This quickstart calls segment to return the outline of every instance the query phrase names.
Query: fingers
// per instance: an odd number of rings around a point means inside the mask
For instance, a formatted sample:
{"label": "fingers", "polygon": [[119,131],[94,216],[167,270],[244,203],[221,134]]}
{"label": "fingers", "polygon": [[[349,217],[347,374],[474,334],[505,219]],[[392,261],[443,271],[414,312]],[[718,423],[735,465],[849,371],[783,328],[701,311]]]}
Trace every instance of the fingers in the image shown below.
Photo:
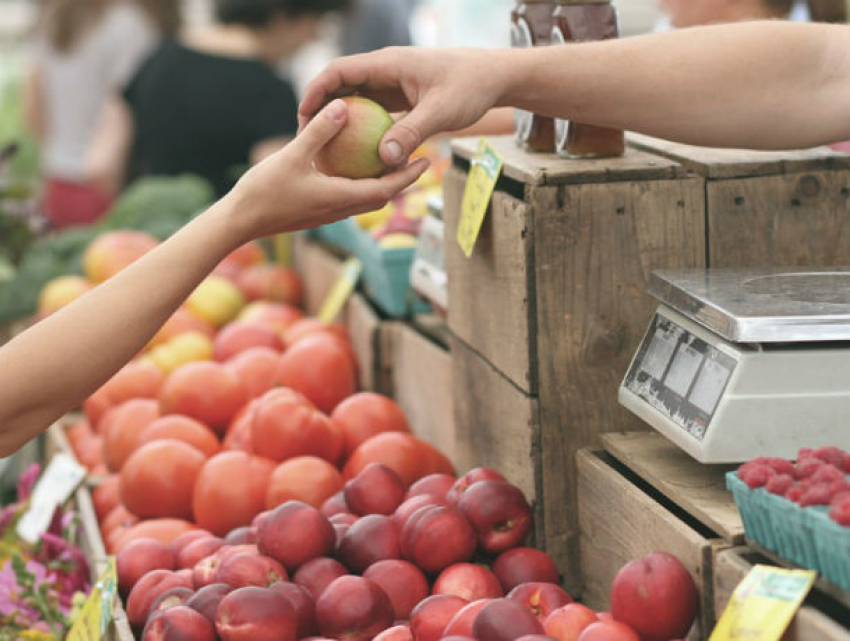
{"label": "fingers", "polygon": [[395,172],[376,179],[352,181],[344,181],[348,183],[343,187],[347,196],[348,204],[357,207],[360,203],[371,206],[375,204],[380,203],[378,208],[414,182],[426,171],[430,164],[428,160],[423,158]]}
{"label": "fingers", "polygon": [[348,108],[345,102],[341,100],[334,100],[325,107],[315,118],[305,125],[291,145],[295,147],[295,153],[297,157],[301,157],[307,163],[311,163],[317,152],[333,138],[343,127],[348,117]]}
{"label": "fingers", "polygon": [[379,151],[384,162],[393,167],[403,164],[416,149],[427,139],[441,130],[440,120],[442,111],[436,99],[428,97],[413,109],[410,113],[399,119],[383,138]]}
{"label": "fingers", "polygon": [[367,76],[362,63],[363,56],[353,56],[346,58],[340,59],[332,63],[308,84],[301,101],[298,112],[299,126],[303,128],[321,108],[330,96],[342,95],[351,91],[346,91],[346,87],[355,87],[364,83]]}

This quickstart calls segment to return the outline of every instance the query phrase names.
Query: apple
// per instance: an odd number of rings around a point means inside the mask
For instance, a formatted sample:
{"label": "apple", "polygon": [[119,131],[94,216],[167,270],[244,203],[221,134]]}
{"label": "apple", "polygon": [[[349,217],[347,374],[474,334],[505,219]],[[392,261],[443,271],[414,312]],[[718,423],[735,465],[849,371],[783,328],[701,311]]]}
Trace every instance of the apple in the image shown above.
{"label": "apple", "polygon": [[446,497],[456,481],[455,477],[447,474],[431,474],[420,479],[412,484],[406,493],[405,500],[420,495],[430,495],[441,499]]}
{"label": "apple", "polygon": [[348,513],[337,513],[330,517],[329,518],[329,522],[333,525],[342,525],[351,526],[359,520],[358,516]]}
{"label": "apple", "polygon": [[423,573],[410,562],[402,560],[383,560],[370,565],[362,576],[372,581],[385,591],[392,603],[395,620],[407,620],[413,608],[429,595],[429,584]]}
{"label": "apple", "polygon": [[497,471],[487,468],[476,468],[459,477],[446,494],[446,498],[451,504],[456,505],[465,491],[473,484],[480,481],[489,480],[493,480],[506,482],[506,478]]}
{"label": "apple", "polygon": [[374,563],[382,560],[395,559],[399,558],[400,553],[399,542],[399,532],[397,527],[390,517],[377,514],[371,514],[361,518],[348,528],[340,543],[338,557],[347,568],[356,573],[361,573]]}
{"label": "apple", "polygon": [[227,544],[224,540],[218,537],[210,536],[192,541],[183,547],[176,558],[177,562],[176,564],[179,569],[193,568],[199,561],[215,552]]}
{"label": "apple", "polygon": [[425,506],[408,518],[401,531],[401,552],[403,557],[411,561],[426,573],[435,573],[455,563],[469,560],[475,552],[476,544],[475,533],[470,524],[459,511],[449,507],[433,506]]}
{"label": "apple", "polygon": [[346,483],[344,489],[345,501],[352,513],[359,515],[376,514],[389,515],[393,513],[404,500],[406,488],[404,483],[397,473],[388,467],[379,463],[370,463],[354,478]]}
{"label": "apple", "polygon": [[146,233],[139,231],[124,230],[104,233],[95,238],[84,251],[82,259],[84,272],[90,282],[97,284],[107,280],[151,250],[159,244],[156,238]]}
{"label": "apple", "polygon": [[409,517],[418,510],[423,507],[440,505],[450,507],[449,503],[445,500],[430,494],[422,494],[412,497],[406,500],[397,508],[392,517],[401,530]]}
{"label": "apple", "polygon": [[497,577],[489,570],[483,566],[471,563],[458,563],[448,567],[442,571],[434,583],[432,591],[433,594],[452,594],[458,596],[470,602],[482,599],[497,598],[505,596]]}
{"label": "apple", "polygon": [[577,641],[583,630],[599,620],[594,611],[583,605],[576,603],[570,603],[551,612],[544,622],[544,631],[550,636],[560,641]]}
{"label": "apple", "polygon": [[195,610],[207,618],[210,622],[214,624],[217,610],[221,600],[234,589],[230,586],[222,583],[214,583],[203,587],[198,590],[186,601],[185,605]]}
{"label": "apple", "polygon": [[330,558],[323,557],[309,561],[299,568],[293,578],[293,582],[305,588],[315,600],[319,598],[326,587],[336,579],[349,574],[348,570],[339,562]]}
{"label": "apple", "polygon": [[[278,332],[285,332],[296,323],[304,318],[304,313],[295,306],[279,303],[263,301],[254,301],[245,306],[238,316],[238,320],[264,325]],[[291,344],[287,339],[286,343]]]}
{"label": "apple", "polygon": [[236,283],[247,300],[252,301],[260,300],[277,302],[294,306],[300,306],[303,298],[303,285],[301,279],[295,271],[282,265],[270,264],[251,265],[243,270],[236,278]]}
{"label": "apple", "polygon": [[474,601],[465,606],[454,615],[443,631],[443,635],[448,636],[472,637],[473,633],[473,628],[475,620],[482,609],[488,604],[494,600],[489,598]]}
{"label": "apple", "polygon": [[257,532],[258,548],[264,554],[280,562],[288,571],[292,572],[305,563],[315,558],[326,556],[334,550],[336,542],[335,530],[326,517],[313,507],[299,501],[289,501],[276,508],[259,524]]}
{"label": "apple", "polygon": [[588,626],[579,636],[578,641],[641,641],[641,637],[628,626],[622,623],[615,621],[610,622],[595,622]]}
{"label": "apple", "polygon": [[233,545],[247,544],[254,543],[255,537],[255,532],[248,526],[244,526],[235,529],[228,533],[224,540],[226,544]]}
{"label": "apple", "polygon": [[347,119],[341,131],[326,145],[319,152],[316,158],[316,164],[319,170],[329,175],[354,179],[367,178],[374,178],[381,175],[387,168],[379,153],[379,146],[384,136],[394,123],[392,116],[379,104],[367,98],[358,96],[350,96],[341,99],[347,104]]}
{"label": "apple", "polygon": [[544,552],[528,547],[520,547],[507,550],[501,554],[492,565],[492,570],[499,579],[504,589],[507,593],[522,583],[535,582],[545,582],[559,584],[559,578],[556,566],[549,555]]}
{"label": "apple", "polygon": [[325,501],[320,508],[320,512],[327,517],[330,517],[340,513],[350,513],[349,509],[345,501],[344,492],[340,490]]}
{"label": "apple", "polygon": [[559,586],[551,583],[530,582],[519,585],[508,594],[508,598],[516,601],[528,607],[539,619],[543,623],[554,610],[573,602],[571,596]]}
{"label": "apple", "polygon": [[622,622],[635,630],[643,641],[663,641],[686,636],[693,625],[697,613],[698,593],[693,578],[677,558],[664,552],[655,552],[642,558],[628,562],[615,576],[611,590],[611,613],[616,621]]}
{"label": "apple", "polygon": [[473,527],[478,537],[478,545],[481,550],[488,553],[498,553],[521,544],[529,533],[532,523],[531,509],[522,492],[519,488],[503,481],[480,481],[470,486],[463,494],[458,503],[458,508]]}
{"label": "apple", "polygon": [[170,548],[157,540],[140,538],[127,544],[116,556],[116,567],[118,578],[119,588],[122,594],[127,595],[139,579],[153,570],[173,570],[175,566],[174,556]]}
{"label": "apple", "polygon": [[409,625],[415,641],[437,641],[442,638],[443,631],[452,619],[467,603],[464,599],[451,595],[436,595],[427,598],[419,603],[411,612]]}
{"label": "apple", "polygon": [[369,641],[382,631],[391,626],[393,619],[393,609],[389,598],[384,591],[369,579],[353,576],[344,576],[332,581],[316,602],[316,615],[322,635],[345,641]]}
{"label": "apple", "polygon": [[148,618],[153,603],[165,592],[173,588],[182,587],[191,589],[193,587],[190,580],[173,572],[166,570],[154,570],[141,577],[135,584],[129,594],[126,604],[127,617],[132,627],[141,630]]}
{"label": "apple", "polygon": [[161,594],[152,604],[149,613],[149,619],[155,614],[161,611],[184,604],[194,593],[192,589],[181,587],[172,588]]}
{"label": "apple", "polygon": [[242,321],[233,321],[220,330],[213,341],[213,357],[216,361],[225,362],[247,349],[258,347],[265,347],[270,348],[277,352],[283,352],[284,344],[279,333],[263,325]]}
{"label": "apple", "polygon": [[250,586],[267,587],[279,581],[288,581],[288,575],[283,566],[275,560],[264,555],[242,554],[230,558],[222,562],[216,573],[216,582],[223,583],[230,585],[235,589]]}
{"label": "apple", "polygon": [[253,586],[236,589],[223,597],[219,605],[216,616],[216,629],[222,641],[258,641],[262,639],[273,639],[277,641],[296,641],[298,620],[294,609],[288,599],[274,590]]}
{"label": "apple", "polygon": [[318,631],[315,613],[315,600],[305,588],[290,582],[278,582],[269,587],[288,599],[294,609],[298,620],[297,637],[302,639],[311,635]]}
{"label": "apple", "polygon": [[182,641],[189,638],[195,641],[215,641],[217,637],[213,624],[205,617],[189,607],[181,605],[163,610],[153,615],[146,625],[140,641]]}
{"label": "apple", "polygon": [[234,556],[242,554],[251,554],[255,555],[259,554],[255,545],[246,544],[236,546],[224,545],[212,554],[196,563],[192,570],[192,578],[195,589],[197,589],[217,582],[217,573],[219,568],[225,561]]}
{"label": "apple", "polygon": [[389,628],[377,635],[374,639],[374,641],[414,641],[410,629],[407,625],[398,625]]}
{"label": "apple", "polygon": [[529,634],[518,638],[516,641],[555,641],[550,636],[543,634]]}
{"label": "apple", "polygon": [[475,620],[473,627],[473,633],[476,638],[492,641],[512,641],[526,634],[544,634],[543,626],[534,614],[523,605],[511,599],[503,598],[494,600],[482,608]]}

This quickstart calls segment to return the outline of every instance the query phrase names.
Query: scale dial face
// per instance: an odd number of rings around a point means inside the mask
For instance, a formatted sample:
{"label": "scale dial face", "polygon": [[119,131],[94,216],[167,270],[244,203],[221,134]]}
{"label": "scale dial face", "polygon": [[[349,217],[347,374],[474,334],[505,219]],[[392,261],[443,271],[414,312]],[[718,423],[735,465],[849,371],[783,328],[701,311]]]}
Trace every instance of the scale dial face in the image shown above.
{"label": "scale dial face", "polygon": [[699,441],[704,439],[719,404],[737,364],[734,358],[660,314],[656,314],[625,379],[626,388],[671,420],[686,432]]}

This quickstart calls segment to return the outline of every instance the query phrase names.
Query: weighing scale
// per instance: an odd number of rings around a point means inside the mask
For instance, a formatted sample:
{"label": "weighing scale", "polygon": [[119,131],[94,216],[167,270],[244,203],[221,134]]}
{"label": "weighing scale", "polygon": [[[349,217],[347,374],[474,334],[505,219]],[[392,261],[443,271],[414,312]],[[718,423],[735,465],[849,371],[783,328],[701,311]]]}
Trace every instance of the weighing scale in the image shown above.
{"label": "weighing scale", "polygon": [[739,463],[758,456],[777,456],[794,460],[800,447],[838,446],[850,450],[850,268],[796,271],[789,269],[732,270],[728,269],[657,271],[652,274],[647,291],[661,302],[621,384],[618,401],[702,463]]}

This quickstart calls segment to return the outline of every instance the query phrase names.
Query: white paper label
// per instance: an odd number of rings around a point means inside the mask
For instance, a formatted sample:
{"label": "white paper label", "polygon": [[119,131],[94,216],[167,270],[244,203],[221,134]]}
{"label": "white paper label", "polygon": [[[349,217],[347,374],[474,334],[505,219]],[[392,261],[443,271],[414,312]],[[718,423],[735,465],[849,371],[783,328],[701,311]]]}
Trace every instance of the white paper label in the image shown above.
{"label": "white paper label", "polygon": [[66,454],[60,453],[55,456],[42,474],[34,489],[30,502],[30,507],[20,520],[17,527],[17,533],[24,540],[31,544],[37,542],[40,536],[47,531],[57,506],[64,504],[86,476],[87,470]]}

